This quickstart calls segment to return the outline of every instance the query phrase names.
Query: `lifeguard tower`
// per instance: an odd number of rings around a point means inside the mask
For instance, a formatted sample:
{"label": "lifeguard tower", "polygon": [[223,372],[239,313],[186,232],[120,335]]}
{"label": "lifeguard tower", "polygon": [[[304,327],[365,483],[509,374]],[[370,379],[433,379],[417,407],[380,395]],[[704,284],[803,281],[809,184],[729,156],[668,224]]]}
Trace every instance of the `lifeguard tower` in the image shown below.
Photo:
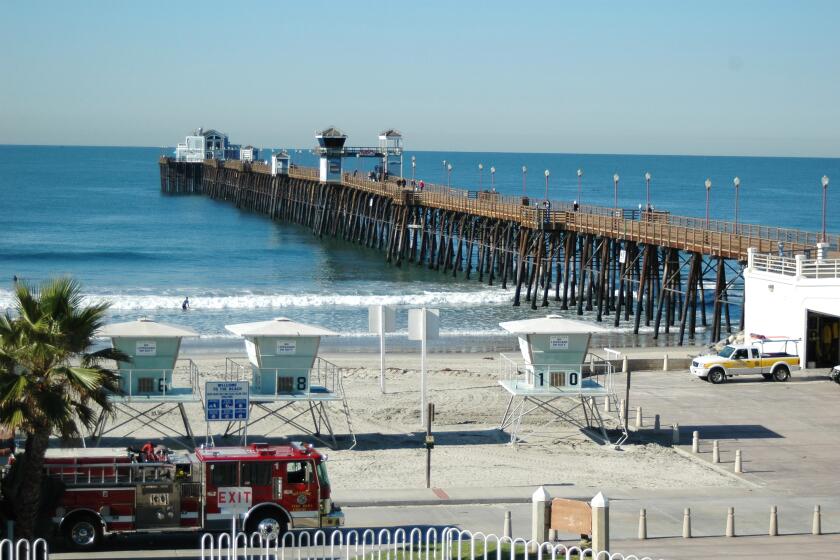
{"label": "lifeguard tower", "polygon": [[[188,328],[160,323],[145,318],[134,321],[106,325],[97,332],[99,336],[110,337],[112,346],[130,357],[130,361],[117,363],[121,393],[108,397],[117,414],[112,417],[102,412],[94,429],[93,435],[97,443],[106,435],[125,428],[131,431],[136,423],[156,429],[161,436],[176,439],[187,439],[194,447],[195,441],[185,407],[186,403],[202,403],[198,379],[198,367],[189,359],[178,358],[182,338],[198,336],[196,332]],[[167,421],[169,414],[177,409],[180,414],[183,430],[178,429],[177,423]]]}
{"label": "lifeguard tower", "polygon": [[[617,425],[623,434],[618,443],[622,443],[627,435],[617,413],[618,408],[613,383],[613,369],[611,363],[589,352],[591,334],[606,330],[598,326],[580,321],[565,319],[556,314],[547,317],[499,323],[503,329],[517,336],[521,355],[515,356],[501,354],[502,378],[498,383],[511,395],[499,428],[509,430],[511,444],[524,441],[525,437],[558,421],[566,422],[578,427],[594,439],[606,444],[610,443],[604,415],[611,414],[598,409],[596,399],[611,401],[609,410],[614,411]],[[541,413],[542,422],[531,426],[527,435],[522,432],[523,419],[533,413]]]}
{"label": "lifeguard tower", "polygon": [[[333,448],[337,446],[336,436],[329,417],[327,405],[333,403],[340,405],[346,420],[349,434],[355,446],[355,438],[350,421],[350,413],[343,390],[341,368],[317,356],[321,337],[338,335],[334,332],[320,327],[303,324],[282,317],[267,321],[230,325],[225,326],[227,330],[244,338],[248,362],[244,364],[229,357],[226,362],[227,381],[250,381],[250,407],[261,409],[262,416],[250,419],[245,426],[233,430],[233,423],[229,424],[225,434],[250,432],[252,426],[264,420],[273,418],[296,429]],[[306,425],[310,417],[313,426]]]}
{"label": "lifeguard tower", "polygon": [[330,127],[315,135],[318,143],[317,151],[320,157],[320,172],[319,179],[321,183],[340,183],[342,179],[342,159],[344,156],[344,147],[347,137],[342,131],[334,127]]}
{"label": "lifeguard tower", "polygon": [[386,176],[395,175],[403,178],[403,138],[400,131],[393,129],[389,129],[380,133],[378,137],[378,148],[383,161],[383,168]]}

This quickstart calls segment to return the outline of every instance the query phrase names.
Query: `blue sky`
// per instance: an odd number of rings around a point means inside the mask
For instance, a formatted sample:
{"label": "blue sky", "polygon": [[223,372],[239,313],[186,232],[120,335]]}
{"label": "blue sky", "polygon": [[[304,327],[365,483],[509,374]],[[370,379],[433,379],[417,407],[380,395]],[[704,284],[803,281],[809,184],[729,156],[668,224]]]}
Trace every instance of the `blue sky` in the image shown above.
{"label": "blue sky", "polygon": [[840,156],[840,2],[799,1],[469,2],[211,2],[4,2],[0,24],[0,143],[171,146],[196,126],[226,130],[234,141],[264,146],[312,145],[315,129],[339,125],[357,145],[373,139],[378,131],[392,126],[403,131],[409,148],[435,150],[747,155]]}

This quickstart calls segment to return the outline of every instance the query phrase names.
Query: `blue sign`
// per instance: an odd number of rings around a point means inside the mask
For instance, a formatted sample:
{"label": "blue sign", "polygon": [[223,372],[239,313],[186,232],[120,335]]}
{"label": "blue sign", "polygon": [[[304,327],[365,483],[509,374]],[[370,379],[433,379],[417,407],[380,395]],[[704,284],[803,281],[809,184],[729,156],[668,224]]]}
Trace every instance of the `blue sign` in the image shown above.
{"label": "blue sign", "polygon": [[250,404],[249,399],[249,382],[245,381],[229,382],[223,382],[207,381],[205,387],[205,417],[207,422],[214,421],[247,421],[249,417]]}

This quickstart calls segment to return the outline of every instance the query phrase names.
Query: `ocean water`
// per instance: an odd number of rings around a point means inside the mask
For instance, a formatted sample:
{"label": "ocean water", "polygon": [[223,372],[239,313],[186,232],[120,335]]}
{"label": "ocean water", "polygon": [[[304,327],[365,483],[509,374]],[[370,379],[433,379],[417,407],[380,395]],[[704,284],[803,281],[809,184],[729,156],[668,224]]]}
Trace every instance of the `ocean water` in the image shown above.
{"label": "ocean water", "polygon": [[[198,196],[161,196],[157,158],[169,149],[141,148],[0,146],[0,199],[2,203],[0,234],[0,311],[10,305],[12,276],[36,283],[56,275],[71,275],[81,281],[90,300],[108,300],[114,322],[146,316],[193,327],[203,335],[201,341],[186,344],[224,351],[238,350],[240,343],[227,334],[223,325],[282,316],[326,326],[346,335],[326,347],[376,349],[376,340],[367,333],[367,305],[384,302],[400,306],[398,324],[404,331],[408,306],[440,307],[442,338],[433,344],[432,349],[471,350],[509,347],[513,341],[502,335],[497,323],[547,312],[511,307],[512,291],[460,279],[411,264],[398,268],[385,264],[383,253],[334,240],[317,240],[307,229],[238,211],[230,205]],[[740,221],[818,231],[821,226],[822,174],[840,179],[840,159],[439,152],[416,152],[415,178],[446,185],[445,160],[454,166],[449,179],[453,187],[473,188],[494,186],[501,193],[520,194],[523,189],[521,165],[528,166],[526,194],[541,198],[545,191],[544,169],[550,169],[549,197],[569,201],[578,198],[577,168],[583,168],[581,203],[612,205],[614,172],[619,174],[619,205],[632,209],[645,202],[644,171],[652,172],[651,204],[675,214],[701,216],[705,214],[705,178],[712,179],[710,217],[731,220],[734,210],[733,176],[740,176]],[[595,342],[620,345],[649,344],[650,335],[631,336],[626,326]],[[828,231],[840,231],[840,196],[829,191]],[[314,166],[315,159],[307,150],[293,151],[293,162]],[[417,345],[397,332],[388,345],[406,350]],[[363,160],[348,160],[345,168],[365,172],[373,163]],[[183,313],[179,304],[188,295],[193,309]],[[411,178],[410,153],[406,156],[405,175]],[[480,178],[478,163],[485,165]]]}

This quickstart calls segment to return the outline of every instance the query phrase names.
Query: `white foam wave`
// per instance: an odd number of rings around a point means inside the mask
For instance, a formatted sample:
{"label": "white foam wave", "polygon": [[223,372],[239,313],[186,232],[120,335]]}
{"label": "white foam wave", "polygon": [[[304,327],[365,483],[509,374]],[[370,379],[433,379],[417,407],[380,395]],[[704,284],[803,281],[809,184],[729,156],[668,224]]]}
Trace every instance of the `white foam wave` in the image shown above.
{"label": "white foam wave", "polygon": [[[424,291],[419,293],[382,295],[372,294],[357,295],[289,294],[249,294],[214,296],[190,295],[191,309],[198,310],[295,308],[365,307],[376,304],[393,305],[412,305],[465,307],[509,303],[512,298],[512,292],[499,289],[457,292],[449,291]],[[86,303],[109,303],[112,310],[123,311],[159,310],[164,309],[175,310],[179,309],[183,300],[183,296],[118,294],[90,294],[85,297]],[[0,308],[10,307],[12,303],[12,292],[0,289]]]}

